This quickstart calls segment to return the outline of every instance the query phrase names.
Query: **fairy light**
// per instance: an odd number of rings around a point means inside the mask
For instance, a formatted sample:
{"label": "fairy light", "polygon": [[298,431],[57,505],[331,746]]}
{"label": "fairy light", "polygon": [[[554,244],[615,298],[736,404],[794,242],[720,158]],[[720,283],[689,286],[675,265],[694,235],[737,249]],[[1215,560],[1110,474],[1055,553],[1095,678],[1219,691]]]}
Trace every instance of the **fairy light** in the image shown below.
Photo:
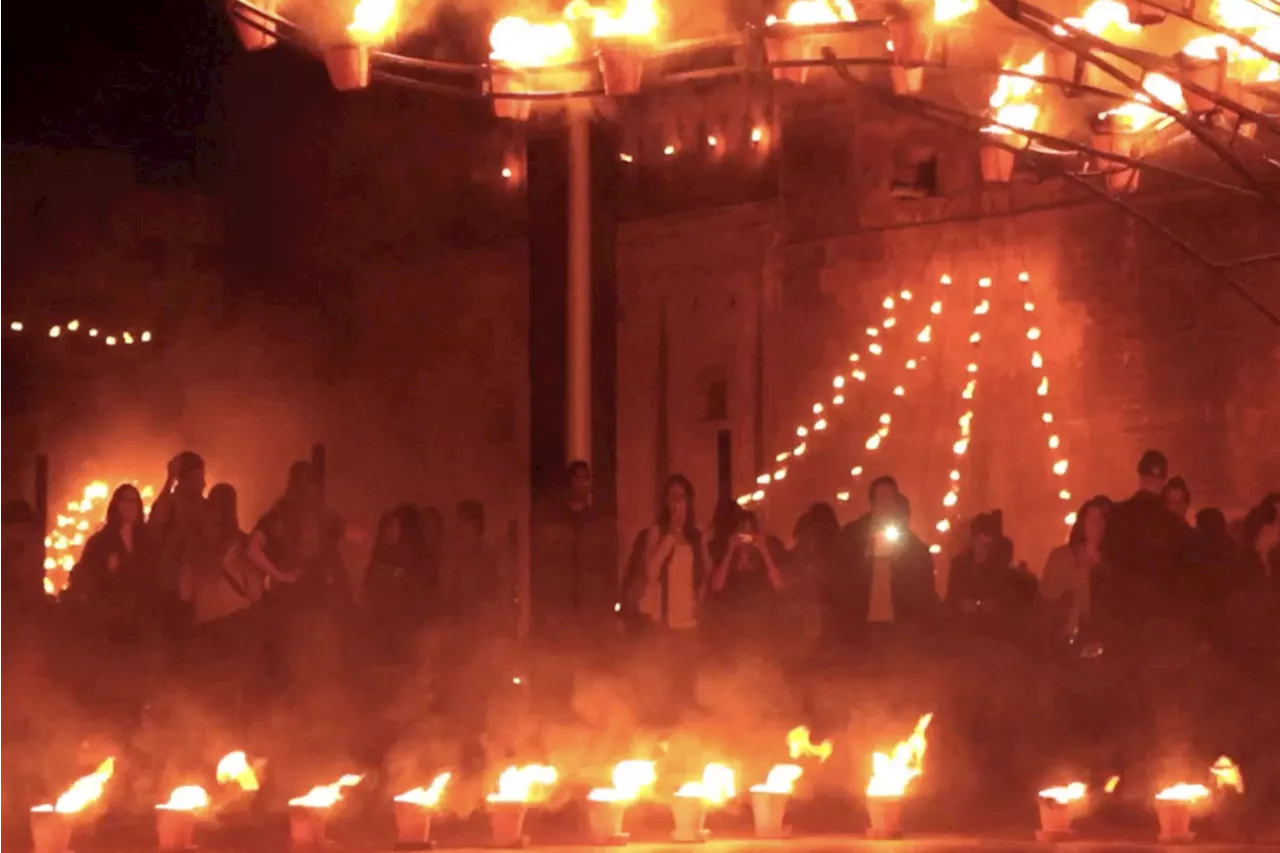
{"label": "fairy light", "polygon": [[896,319],[892,316],[885,319],[882,324],[885,329],[892,328],[896,323]]}
{"label": "fairy light", "polygon": [[[83,322],[76,317],[64,323],[53,324],[45,329],[45,336],[55,340],[86,337],[96,340],[100,340],[108,346],[114,346],[121,341],[127,345],[137,342],[150,343],[154,339],[151,331],[143,331],[137,336],[130,330],[124,330],[116,334],[103,336],[97,327],[84,328]],[[20,320],[12,320],[5,327],[10,332],[19,334],[27,332],[27,324]]]}
{"label": "fairy light", "polygon": [[[1037,397],[1046,401],[1041,416],[1041,422],[1052,430],[1055,419],[1047,401],[1050,385],[1048,376],[1044,373],[1045,359],[1039,349],[1032,349],[1030,360],[1033,370],[1038,372],[1036,379],[1035,392]],[[1028,271],[1019,272],[1018,278],[1023,292],[1023,309],[1028,318],[1028,327],[1026,331],[1026,339],[1033,345],[1042,338],[1042,332],[1034,317],[1036,306],[1029,292],[1031,279]],[[1051,432],[1047,438],[1047,447],[1052,453],[1051,471],[1057,477],[1065,477],[1069,471],[1070,463],[1066,455],[1061,452],[1061,440],[1058,432]],[[1056,490],[1059,501],[1066,503],[1072,501],[1072,492],[1067,487],[1061,487]],[[1076,512],[1070,511],[1064,516],[1064,522],[1069,526],[1076,522]]]}
{"label": "fairy light", "polygon": [[940,300],[936,300],[930,305],[930,310],[931,314],[936,315],[940,315],[942,308],[942,304]]}
{"label": "fairy light", "polygon": [[879,329],[874,327],[869,327],[865,330],[867,335],[871,337],[875,337],[879,335]]}
{"label": "fairy light", "polygon": [[868,351],[873,354],[878,356],[883,353],[883,347],[877,343],[873,343],[868,347]]}
{"label": "fairy light", "polygon": [[631,154],[623,152],[619,154],[619,158],[622,162],[630,164],[634,162],[634,158]]}

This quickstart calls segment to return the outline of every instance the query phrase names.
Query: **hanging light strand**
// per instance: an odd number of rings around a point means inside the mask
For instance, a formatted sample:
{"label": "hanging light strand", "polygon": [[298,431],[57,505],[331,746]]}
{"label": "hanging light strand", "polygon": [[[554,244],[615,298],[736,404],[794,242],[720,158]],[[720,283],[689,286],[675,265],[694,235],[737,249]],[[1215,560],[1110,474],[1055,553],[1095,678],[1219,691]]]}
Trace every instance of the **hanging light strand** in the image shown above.
{"label": "hanging light strand", "polygon": [[[1032,293],[1031,278],[1028,272],[1022,271],[1018,275],[1022,305],[1027,324],[1025,336],[1027,340],[1039,418],[1044,429],[1051,460],[1051,468],[1058,499],[1069,507],[1072,505],[1072,494],[1067,486],[1066,476],[1069,470],[1069,461],[1062,444],[1060,426],[1050,403],[1050,381],[1042,348],[1042,330],[1036,318],[1036,306]],[[1076,513],[1068,508],[1063,521],[1069,526],[1075,523]]]}
{"label": "hanging light strand", "polygon": [[[45,329],[42,336],[53,339],[76,337],[87,338],[111,347],[119,345],[147,344],[155,340],[152,332],[146,329],[138,332],[129,329],[112,333],[105,332],[96,327],[73,318],[65,323],[55,324]],[[5,323],[5,331],[10,334],[36,334],[35,330],[22,320],[13,320]]]}

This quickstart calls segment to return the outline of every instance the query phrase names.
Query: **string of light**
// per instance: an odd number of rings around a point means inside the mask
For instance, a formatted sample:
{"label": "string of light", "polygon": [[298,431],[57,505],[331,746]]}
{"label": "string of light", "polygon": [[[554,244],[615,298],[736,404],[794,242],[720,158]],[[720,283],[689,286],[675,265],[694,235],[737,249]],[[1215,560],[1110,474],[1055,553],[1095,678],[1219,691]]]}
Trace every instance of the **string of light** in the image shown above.
{"label": "string of light", "polygon": [[[128,329],[116,332],[105,332],[98,327],[86,324],[77,319],[71,319],[65,323],[53,325],[44,330],[43,336],[53,339],[68,338],[86,338],[104,345],[113,347],[119,345],[147,344],[153,342],[154,336],[148,329],[137,332]],[[19,320],[9,321],[6,327],[8,332],[14,334],[28,334],[27,324]],[[33,329],[30,334],[36,334]]]}

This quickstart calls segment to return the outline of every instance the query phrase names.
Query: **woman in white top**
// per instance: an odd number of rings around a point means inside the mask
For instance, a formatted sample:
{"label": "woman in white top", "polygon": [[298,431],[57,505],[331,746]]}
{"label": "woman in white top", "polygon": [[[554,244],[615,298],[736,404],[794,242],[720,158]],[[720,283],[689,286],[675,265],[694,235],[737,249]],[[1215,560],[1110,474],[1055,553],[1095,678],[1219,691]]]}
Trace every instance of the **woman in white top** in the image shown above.
{"label": "woman in white top", "polygon": [[1049,555],[1039,586],[1039,597],[1047,607],[1056,635],[1068,639],[1074,638],[1090,620],[1097,579],[1104,570],[1102,543],[1106,528],[1109,502],[1104,498],[1094,498],[1084,504],[1077,514],[1077,520],[1070,533],[1068,543],[1053,550]]}
{"label": "woman in white top", "polygon": [[639,533],[634,543],[624,583],[624,599],[629,617],[643,625],[662,626],[673,631],[688,631],[696,628],[699,605],[706,592],[709,560],[704,539],[695,522],[693,485],[684,476],[676,474],[668,477],[663,487],[663,500],[657,521]]}

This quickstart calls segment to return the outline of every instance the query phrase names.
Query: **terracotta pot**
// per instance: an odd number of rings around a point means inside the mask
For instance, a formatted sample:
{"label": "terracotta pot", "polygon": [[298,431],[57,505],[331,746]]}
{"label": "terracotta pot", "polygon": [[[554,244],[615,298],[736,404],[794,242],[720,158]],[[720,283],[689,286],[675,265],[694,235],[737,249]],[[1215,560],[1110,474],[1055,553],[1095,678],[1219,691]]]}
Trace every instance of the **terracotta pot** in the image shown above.
{"label": "terracotta pot", "polygon": [[1039,801],[1039,809],[1041,829],[1045,835],[1050,836],[1064,837],[1070,835],[1073,817],[1071,806],[1054,800],[1041,797]]}
{"label": "terracotta pot", "polygon": [[[1175,55],[1174,59],[1185,81],[1217,94],[1222,93],[1226,80],[1226,53],[1220,48],[1218,58],[1203,58],[1189,56],[1182,52]],[[1184,87],[1183,92],[1188,111],[1196,114],[1210,112],[1218,106],[1209,98]]]}
{"label": "terracotta pot", "polygon": [[789,794],[773,792],[751,791],[752,808],[755,836],[759,838],[779,838],[785,836],[784,819],[789,799]]}
{"label": "terracotta pot", "polygon": [[[249,51],[256,51],[272,47],[277,43],[277,22],[271,18],[257,13],[254,9],[243,6],[237,7],[235,0],[229,0],[228,6],[237,35],[243,47]],[[274,14],[276,5],[274,0],[263,0],[255,5],[263,11]],[[246,23],[246,18],[252,20],[254,24]]]}
{"label": "terracotta pot", "polygon": [[33,811],[29,814],[34,853],[66,853],[69,847],[72,835],[72,824],[67,815],[51,811]]}
{"label": "terracotta pot", "polygon": [[328,815],[328,810],[303,806],[289,806],[289,812],[291,845],[297,847],[310,847],[323,845],[326,841],[326,827]]}
{"label": "terracotta pot", "polygon": [[[795,26],[780,22],[766,29],[765,40],[766,56],[769,62],[801,60],[818,60],[822,58],[823,49],[829,47],[837,57],[853,57],[858,55],[857,32],[840,24],[831,24],[808,26]],[[801,83],[806,82],[813,67],[772,68],[774,79]]]}
{"label": "terracotta pot", "polygon": [[1168,13],[1163,10],[1149,5],[1139,0],[1128,0],[1129,18],[1132,23],[1142,26],[1149,26],[1161,23],[1166,19]]}
{"label": "terracotta pot", "polygon": [[[1091,140],[1092,147],[1105,152],[1131,158],[1138,156],[1136,134],[1123,128],[1111,117],[1102,117],[1093,122]],[[1093,167],[1106,173],[1106,184],[1109,191],[1117,194],[1137,191],[1141,171],[1135,167],[1126,167],[1114,161],[1099,157]]]}
{"label": "terracotta pot", "polygon": [[980,159],[983,181],[995,183],[1008,183],[1011,179],[1015,163],[1014,152],[1000,146],[983,146],[980,151]]}
{"label": "terracotta pot", "polygon": [[705,840],[706,834],[704,826],[706,809],[703,800],[697,797],[676,797],[672,807],[674,822],[673,840],[679,842],[699,842]]}
{"label": "terracotta pot", "polygon": [[1157,800],[1156,809],[1160,830],[1159,841],[1180,841],[1189,840],[1192,836],[1190,829],[1191,819],[1191,809],[1189,803],[1163,800]]}
{"label": "terracotta pot", "polygon": [[623,835],[623,823],[627,805],[623,802],[614,802],[590,800],[587,805],[587,811],[592,839],[599,841],[610,841]]}
{"label": "terracotta pot", "polygon": [[369,84],[369,55],[367,46],[354,43],[345,43],[325,48],[324,58],[332,86],[339,91],[352,91],[366,88]]}
{"label": "terracotta pot", "polygon": [[924,32],[914,18],[906,17],[890,18],[887,24],[890,38],[893,44],[893,58],[896,65],[909,66],[918,65],[924,62],[929,51],[930,41],[928,34]]}
{"label": "terracotta pot", "polygon": [[895,93],[901,95],[917,94],[922,91],[924,66],[906,67],[895,65],[890,68],[892,86]]}
{"label": "terracotta pot", "polygon": [[492,845],[500,847],[513,847],[523,843],[523,825],[527,811],[527,804],[516,802],[489,802],[486,807],[489,819]]}
{"label": "terracotta pot", "polygon": [[896,838],[901,836],[901,819],[902,799],[897,797],[867,797],[866,806],[870,821],[870,827],[867,832],[868,836],[874,838]]}
{"label": "terracotta pot", "polygon": [[184,850],[194,847],[195,815],[192,811],[156,808],[156,830],[159,849],[167,851]]}
{"label": "terracotta pot", "polygon": [[429,840],[432,816],[432,812],[430,808],[413,803],[393,801],[398,845],[416,845],[425,846]]}
{"label": "terracotta pot", "polygon": [[[597,69],[585,66],[581,63],[562,65],[524,68],[496,62],[490,65],[490,92],[494,94],[512,94],[565,93],[589,90],[595,85],[594,75]],[[526,122],[531,115],[533,102],[527,99],[511,98],[493,98],[495,116]]]}
{"label": "terracotta pot", "polygon": [[605,92],[611,96],[635,95],[640,89],[643,73],[645,53],[644,46],[632,40],[615,38],[599,40],[597,54]]}

